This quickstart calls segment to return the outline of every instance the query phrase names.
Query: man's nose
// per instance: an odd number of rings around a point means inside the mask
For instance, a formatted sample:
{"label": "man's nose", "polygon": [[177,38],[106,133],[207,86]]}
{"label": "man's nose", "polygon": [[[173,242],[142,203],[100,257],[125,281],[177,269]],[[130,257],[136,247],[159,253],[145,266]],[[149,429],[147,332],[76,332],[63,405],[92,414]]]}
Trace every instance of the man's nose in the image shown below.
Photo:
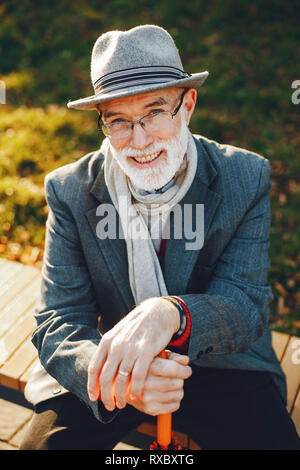
{"label": "man's nose", "polygon": [[131,138],[131,146],[137,149],[143,149],[149,145],[154,141],[153,137],[146,132],[140,123],[135,123],[133,126]]}

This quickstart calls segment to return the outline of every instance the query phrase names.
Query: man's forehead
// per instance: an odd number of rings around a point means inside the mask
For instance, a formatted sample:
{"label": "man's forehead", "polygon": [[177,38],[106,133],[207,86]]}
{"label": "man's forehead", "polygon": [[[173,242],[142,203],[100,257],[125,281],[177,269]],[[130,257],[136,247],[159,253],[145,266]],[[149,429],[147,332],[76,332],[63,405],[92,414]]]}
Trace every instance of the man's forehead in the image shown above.
{"label": "man's forehead", "polygon": [[179,88],[169,88],[167,89],[160,90],[152,92],[136,95],[109,101],[100,105],[99,107],[102,111],[105,116],[109,116],[111,112],[124,108],[125,109],[132,106],[140,106],[146,108],[152,106],[162,106],[171,103],[176,97],[179,94],[180,90]]}

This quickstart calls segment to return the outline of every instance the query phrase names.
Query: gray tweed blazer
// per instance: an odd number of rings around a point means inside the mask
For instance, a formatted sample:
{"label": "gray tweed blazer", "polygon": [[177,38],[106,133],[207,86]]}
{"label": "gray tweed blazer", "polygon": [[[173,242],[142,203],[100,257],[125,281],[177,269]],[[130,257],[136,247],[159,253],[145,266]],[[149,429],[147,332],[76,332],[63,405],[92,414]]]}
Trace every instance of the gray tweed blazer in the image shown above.
{"label": "gray tweed blazer", "polygon": [[[171,238],[167,241],[163,272],[169,295],[178,295],[184,300],[190,312],[192,325],[188,351],[192,363],[202,367],[265,371],[270,373],[284,400],[286,396],[285,378],[272,348],[268,319],[269,303],[273,295],[268,283],[270,212],[270,163],[258,154],[228,145],[222,145],[201,136],[194,136],[198,152],[198,165],[195,178],[181,204],[204,204],[204,246],[198,250],[186,250],[186,239]],[[104,178],[103,157],[99,150],[90,153],[75,162],[64,166],[48,174],[45,180],[45,188],[49,209],[41,290],[35,313],[37,324],[32,340],[38,351],[42,370],[28,383],[27,398],[35,394],[35,402],[69,391],[75,394],[90,407],[97,418],[104,422],[111,421],[116,413],[108,413],[100,402],[90,403],[87,393],[87,367],[103,332],[108,330],[135,306],[129,283],[126,245],[123,239],[98,239],[95,229],[99,221],[96,211],[100,204],[111,202]],[[51,387],[44,387],[47,393],[39,392],[39,385],[47,383],[47,376]]]}

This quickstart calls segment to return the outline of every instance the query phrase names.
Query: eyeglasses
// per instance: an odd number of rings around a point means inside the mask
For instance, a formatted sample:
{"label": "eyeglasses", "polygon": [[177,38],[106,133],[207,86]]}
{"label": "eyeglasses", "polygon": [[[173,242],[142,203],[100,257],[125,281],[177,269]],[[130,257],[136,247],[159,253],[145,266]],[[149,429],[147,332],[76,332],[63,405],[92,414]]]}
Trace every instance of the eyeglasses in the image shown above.
{"label": "eyeglasses", "polygon": [[173,112],[169,111],[154,110],[149,114],[135,121],[128,121],[121,119],[117,119],[110,123],[105,123],[101,121],[102,115],[101,111],[98,118],[98,129],[103,132],[105,136],[117,142],[128,139],[131,135],[135,124],[139,123],[145,131],[150,134],[154,134],[162,131],[168,127],[173,118],[178,112],[182,104],[184,96],[188,90],[186,89],[181,95],[179,104],[178,105]]}

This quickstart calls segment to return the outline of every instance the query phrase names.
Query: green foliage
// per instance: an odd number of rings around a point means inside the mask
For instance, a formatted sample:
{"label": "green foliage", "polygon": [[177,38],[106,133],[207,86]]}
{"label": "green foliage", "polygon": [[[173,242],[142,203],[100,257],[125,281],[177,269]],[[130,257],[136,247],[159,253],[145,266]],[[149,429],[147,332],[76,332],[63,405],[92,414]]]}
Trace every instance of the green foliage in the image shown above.
{"label": "green foliage", "polygon": [[[28,178],[21,178],[8,176],[0,180],[0,225],[6,233],[13,227],[19,227],[16,236],[20,233],[20,226],[27,229],[30,235],[26,237],[26,241],[30,241],[34,245],[40,245],[43,241],[41,230],[36,230],[36,226],[45,223],[45,203],[43,189],[37,185],[33,184]],[[24,237],[24,229],[22,235]]]}
{"label": "green foliage", "polygon": [[[44,178],[46,174],[58,167],[76,160],[99,144],[99,138],[95,132],[94,120],[92,114],[70,113],[64,108],[53,104],[43,108],[28,108],[23,106],[12,108],[4,107],[5,111],[0,113],[0,236],[3,245],[9,241],[16,243],[20,241],[20,231],[16,230],[19,225],[23,227],[21,239],[24,246],[28,244],[43,247],[45,227],[45,217],[47,210],[44,194]],[[8,249],[7,255],[11,254]]]}
{"label": "green foliage", "polygon": [[[299,218],[297,214],[299,201],[299,108],[291,102],[292,82],[300,78],[298,69],[300,32],[295,0],[212,1],[196,0],[187,3],[180,0],[165,0],[161,2],[146,0],[108,0],[104,3],[93,0],[56,0],[35,2],[31,0],[2,0],[0,7],[0,78],[6,85],[7,106],[0,105],[0,250],[3,256],[28,262],[40,262],[43,250],[44,227],[47,210],[43,192],[44,176],[56,167],[74,161],[99,146],[100,140],[96,125],[96,113],[66,110],[67,100],[94,94],[89,78],[90,54],[96,38],[105,31],[113,29],[127,29],[138,24],[154,23],[163,26],[172,34],[180,51],[185,69],[192,73],[208,69],[210,75],[198,94],[198,104],[191,123],[191,130],[223,143],[229,143],[260,153],[269,159],[272,167],[272,215],[270,280],[273,288],[274,300],[271,306],[271,325],[276,329],[300,335],[299,306]],[[33,257],[27,250],[32,247]],[[37,257],[35,247],[40,250]]]}

